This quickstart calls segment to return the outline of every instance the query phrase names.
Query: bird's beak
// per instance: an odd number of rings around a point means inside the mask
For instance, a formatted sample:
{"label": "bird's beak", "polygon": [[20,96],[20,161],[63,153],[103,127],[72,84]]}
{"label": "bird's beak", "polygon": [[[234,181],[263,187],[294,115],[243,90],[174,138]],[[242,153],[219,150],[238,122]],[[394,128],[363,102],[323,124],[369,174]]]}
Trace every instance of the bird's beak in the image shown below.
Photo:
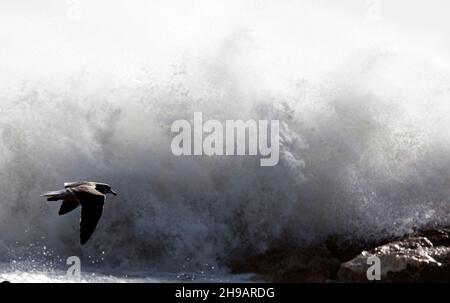
{"label": "bird's beak", "polygon": [[117,193],[115,191],[111,190],[111,193],[116,196],[117,196]]}

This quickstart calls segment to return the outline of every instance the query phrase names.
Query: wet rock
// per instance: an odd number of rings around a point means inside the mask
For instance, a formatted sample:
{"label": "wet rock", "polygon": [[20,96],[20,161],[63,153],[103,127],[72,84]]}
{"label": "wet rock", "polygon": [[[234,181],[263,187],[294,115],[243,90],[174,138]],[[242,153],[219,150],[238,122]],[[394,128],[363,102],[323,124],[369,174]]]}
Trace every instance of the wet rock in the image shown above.
{"label": "wet rock", "polygon": [[235,259],[230,266],[235,273],[251,272],[257,274],[259,279],[275,282],[370,282],[367,278],[367,271],[373,264],[368,264],[368,258],[374,256],[379,258],[380,264],[381,282],[450,282],[450,228],[431,226],[413,233],[414,234],[369,241],[364,239],[353,238],[347,235],[334,235],[329,237],[323,245],[312,246],[304,248],[286,248],[273,250],[261,255],[243,258],[238,263]]}
{"label": "wet rock", "polygon": [[[338,274],[339,281],[364,282],[368,282],[367,275],[367,269],[371,266],[367,264],[368,257],[375,256],[380,259],[381,278],[381,282],[411,282],[450,281],[450,247],[441,245],[436,247],[427,237],[410,237],[382,245],[372,250],[364,251],[352,260],[341,264]],[[435,243],[443,243],[445,237],[437,237]],[[437,241],[438,238],[443,241]]]}
{"label": "wet rock", "polygon": [[420,231],[417,232],[416,235],[428,238],[433,244],[435,246],[450,246],[450,228],[429,228],[431,229],[427,229]]}

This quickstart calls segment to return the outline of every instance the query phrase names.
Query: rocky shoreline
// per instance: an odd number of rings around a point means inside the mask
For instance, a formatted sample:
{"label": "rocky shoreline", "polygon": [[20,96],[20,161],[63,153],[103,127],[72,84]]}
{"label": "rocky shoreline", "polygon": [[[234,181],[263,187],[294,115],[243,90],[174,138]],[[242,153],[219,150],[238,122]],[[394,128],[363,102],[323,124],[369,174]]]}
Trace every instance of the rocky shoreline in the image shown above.
{"label": "rocky shoreline", "polygon": [[[300,248],[296,248],[271,251],[263,255],[254,256],[244,262],[234,262],[230,265],[234,273],[247,272],[253,272],[266,281],[275,282],[353,282],[361,283],[374,282],[450,282],[450,227],[438,227],[421,230],[406,236],[371,242],[337,236],[329,237],[323,245]],[[367,260],[376,256],[379,260],[379,280],[370,281],[367,277],[367,272],[371,265]]]}

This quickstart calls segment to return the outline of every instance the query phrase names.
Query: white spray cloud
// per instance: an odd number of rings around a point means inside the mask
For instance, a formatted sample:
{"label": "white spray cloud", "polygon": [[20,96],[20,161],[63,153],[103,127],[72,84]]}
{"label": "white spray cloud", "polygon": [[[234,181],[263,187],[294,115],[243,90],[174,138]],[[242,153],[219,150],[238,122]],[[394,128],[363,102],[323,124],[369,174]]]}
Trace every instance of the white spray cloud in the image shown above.
{"label": "white spray cloud", "polygon": [[[20,1],[2,4],[1,17],[10,27],[0,29],[0,78],[3,84],[0,90],[0,238],[12,257],[29,249],[29,243],[45,244],[60,255],[81,253],[78,243],[78,213],[57,217],[57,205],[40,201],[39,192],[58,188],[65,181],[86,179],[110,182],[120,195],[107,202],[104,215],[90,243],[82,252],[93,255],[102,250],[108,251],[107,262],[127,266],[142,264],[177,269],[189,259],[194,264],[220,261],[232,255],[237,256],[285,245],[298,245],[323,240],[332,233],[349,233],[359,236],[376,237],[405,232],[424,224],[447,221],[450,173],[448,122],[449,70],[445,60],[406,36],[389,30],[389,24],[373,25],[354,13],[345,13],[325,4],[259,1],[223,3],[204,1],[136,3],[131,7],[124,2],[83,1],[80,21],[67,20],[65,3],[48,1],[49,7],[31,7]],[[201,111],[206,119],[276,119],[280,121],[282,142],[279,166],[262,168],[257,159],[241,157],[205,157],[177,158],[170,152],[171,124],[178,119],[191,119],[194,111]]]}

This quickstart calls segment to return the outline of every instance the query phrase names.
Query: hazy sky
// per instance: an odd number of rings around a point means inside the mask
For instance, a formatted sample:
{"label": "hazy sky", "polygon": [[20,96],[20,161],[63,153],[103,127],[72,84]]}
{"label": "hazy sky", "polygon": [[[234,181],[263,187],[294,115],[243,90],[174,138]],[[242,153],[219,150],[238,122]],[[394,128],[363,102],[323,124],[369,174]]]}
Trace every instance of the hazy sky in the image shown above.
{"label": "hazy sky", "polygon": [[424,48],[450,60],[450,20],[449,16],[450,2],[443,0],[397,0],[389,1],[343,0],[285,1],[265,0],[235,1],[187,0],[129,1],[43,0],[39,1],[25,0],[0,0],[0,80],[21,79],[28,77],[43,77],[76,70],[114,69],[120,73],[127,74],[134,67],[150,66],[154,70],[161,70],[184,61],[200,64],[210,56],[220,56],[229,41],[239,41],[242,51],[242,41],[265,51],[264,59],[269,64],[277,65],[277,58],[285,58],[286,66],[294,64],[294,53],[310,60],[328,59],[327,53],[319,54],[326,49],[339,48],[345,44],[351,44],[353,36],[366,37],[367,43],[388,37],[391,42],[397,40],[412,48]]}

